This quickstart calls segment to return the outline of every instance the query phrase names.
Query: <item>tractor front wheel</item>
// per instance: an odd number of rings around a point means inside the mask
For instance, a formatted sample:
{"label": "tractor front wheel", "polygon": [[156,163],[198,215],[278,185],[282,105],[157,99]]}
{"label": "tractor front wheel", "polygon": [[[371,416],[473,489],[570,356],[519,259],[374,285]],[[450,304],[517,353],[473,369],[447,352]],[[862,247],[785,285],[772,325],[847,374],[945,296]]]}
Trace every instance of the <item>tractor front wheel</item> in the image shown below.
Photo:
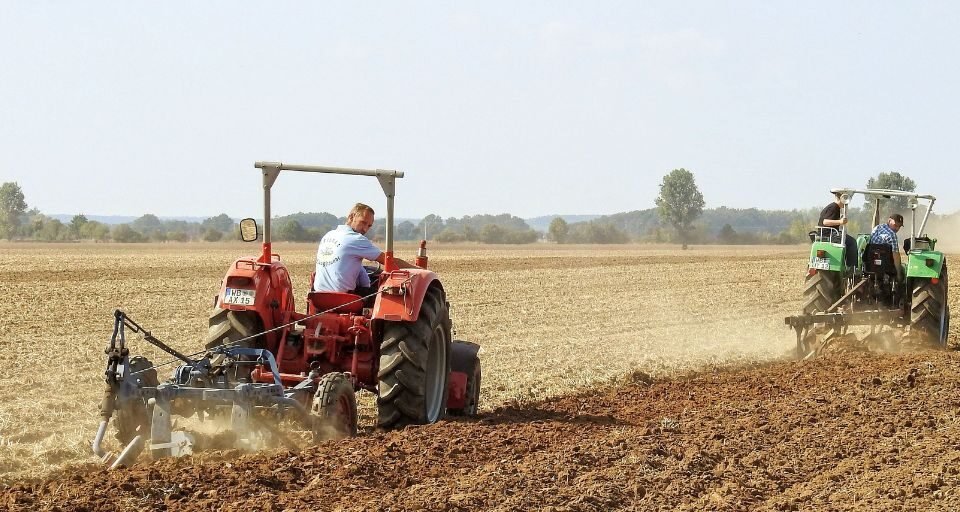
{"label": "tractor front wheel", "polygon": [[318,387],[313,400],[311,409],[313,424],[314,440],[333,439],[355,436],[358,432],[357,403],[353,384],[347,375],[343,373],[335,372],[324,375],[318,382]]}
{"label": "tractor front wheel", "polygon": [[256,339],[246,340],[239,344],[235,344],[240,340],[244,339],[261,332],[260,326],[261,322],[256,312],[250,311],[238,311],[216,308],[211,313],[209,319],[209,328],[205,347],[209,349],[221,345],[230,344],[234,346],[253,348],[256,346]]}
{"label": "tractor front wheel", "polygon": [[378,377],[378,416],[377,425],[382,428],[399,428],[404,426],[434,423],[444,415],[450,366],[450,325],[448,307],[443,290],[438,287],[431,287],[426,294],[417,320],[413,322],[390,322],[385,325],[381,344]]}
{"label": "tractor front wheel", "polygon": [[944,262],[940,278],[934,283],[932,279],[913,279],[911,307],[911,334],[915,336],[918,341],[937,344],[940,348],[945,348],[949,331],[949,308],[947,300],[948,282],[947,266]]}

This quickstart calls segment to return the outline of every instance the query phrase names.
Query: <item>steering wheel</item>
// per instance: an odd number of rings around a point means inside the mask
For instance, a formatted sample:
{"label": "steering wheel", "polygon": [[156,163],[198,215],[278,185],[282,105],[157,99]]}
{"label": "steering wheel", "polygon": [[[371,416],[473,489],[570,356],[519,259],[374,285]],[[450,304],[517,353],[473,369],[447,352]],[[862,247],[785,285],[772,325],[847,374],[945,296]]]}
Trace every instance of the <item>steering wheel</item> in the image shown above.
{"label": "steering wheel", "polygon": [[378,262],[374,262],[373,261],[374,265],[365,265],[363,266],[366,272],[372,283],[373,283],[375,278],[376,278],[381,274],[383,270],[383,266]]}

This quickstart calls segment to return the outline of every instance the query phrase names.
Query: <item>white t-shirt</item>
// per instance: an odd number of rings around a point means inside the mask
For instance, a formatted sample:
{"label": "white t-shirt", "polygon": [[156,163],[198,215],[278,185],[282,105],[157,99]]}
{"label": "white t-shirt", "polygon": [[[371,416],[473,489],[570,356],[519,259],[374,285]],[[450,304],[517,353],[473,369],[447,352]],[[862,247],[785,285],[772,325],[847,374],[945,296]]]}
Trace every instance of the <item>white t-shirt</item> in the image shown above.
{"label": "white t-shirt", "polygon": [[358,285],[366,287],[370,285],[369,277],[362,265],[363,259],[375,260],[382,252],[367,238],[346,225],[341,225],[322,237],[318,248],[314,291],[323,291],[346,292],[356,289]]}

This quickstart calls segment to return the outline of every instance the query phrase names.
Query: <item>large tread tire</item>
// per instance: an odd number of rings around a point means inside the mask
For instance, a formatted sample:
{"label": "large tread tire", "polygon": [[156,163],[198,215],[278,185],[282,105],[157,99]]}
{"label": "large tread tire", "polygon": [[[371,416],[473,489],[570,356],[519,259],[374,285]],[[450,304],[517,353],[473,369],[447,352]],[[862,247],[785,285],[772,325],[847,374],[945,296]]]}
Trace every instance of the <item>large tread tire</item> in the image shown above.
{"label": "large tread tire", "polygon": [[[262,336],[250,339],[238,344],[237,341],[262,332],[261,321],[256,311],[236,311],[216,308],[210,313],[208,334],[205,348],[210,349],[219,346],[229,344],[233,347],[252,348],[263,347]],[[253,370],[252,365],[237,365],[230,373],[233,379],[240,381],[248,381]],[[248,359],[248,356],[242,356],[241,359]]]}
{"label": "large tread tire", "polygon": [[448,306],[442,288],[432,286],[425,295],[418,319],[414,322],[390,322],[385,324],[380,351],[378,379],[378,413],[377,426],[386,429],[401,428],[407,425],[418,425],[434,423],[444,416],[447,397],[447,386],[450,369],[451,339]]}
{"label": "large tread tire", "polygon": [[[145,401],[139,398],[132,398],[124,403],[118,402],[113,417],[116,434],[116,438],[121,444],[126,445],[138,435],[149,437],[151,426],[152,410]],[[147,358],[140,356],[136,356],[129,359],[129,378],[138,387],[157,387],[159,383],[156,370]]]}
{"label": "large tread tire", "polygon": [[[205,346],[207,349],[229,343],[234,343],[238,340],[246,338],[261,331],[260,326],[261,322],[257,314],[252,311],[236,311],[216,308],[210,313],[208,333]],[[250,339],[237,346],[252,348],[257,345],[256,339]]]}
{"label": "large tread tire", "polygon": [[808,274],[805,281],[803,295],[803,314],[809,314],[826,312],[828,308],[838,301],[842,295],[842,282],[840,274],[836,272],[819,270],[813,275]]}
{"label": "large tread tire", "polygon": [[944,261],[940,280],[935,284],[929,279],[913,279],[911,306],[911,325],[910,332],[914,340],[922,343],[933,344],[945,349],[949,328],[948,283],[947,265]]}
{"label": "large tread tire", "polygon": [[473,416],[477,415],[479,408],[479,402],[482,373],[481,368],[481,362],[474,351],[470,351],[469,359],[465,361],[456,361],[457,357],[456,348],[454,351],[454,359],[452,366],[452,371],[462,371],[467,374],[466,391],[466,402],[463,408],[451,408],[447,411],[450,416]]}
{"label": "large tread tire", "polygon": [[356,436],[358,431],[358,420],[357,403],[354,386],[348,376],[343,373],[336,372],[324,375],[320,380],[312,404],[311,412],[314,422],[313,428],[315,441],[334,438],[335,439]]}

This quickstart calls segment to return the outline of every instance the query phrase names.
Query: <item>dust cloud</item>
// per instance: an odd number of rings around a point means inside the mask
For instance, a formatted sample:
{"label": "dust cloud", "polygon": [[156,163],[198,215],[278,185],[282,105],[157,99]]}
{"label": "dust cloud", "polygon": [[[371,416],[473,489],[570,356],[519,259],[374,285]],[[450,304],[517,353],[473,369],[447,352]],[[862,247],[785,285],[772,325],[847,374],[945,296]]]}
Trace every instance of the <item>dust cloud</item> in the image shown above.
{"label": "dust cloud", "polygon": [[960,253],[960,214],[956,214],[946,217],[937,217],[930,220],[926,229],[926,234],[938,240],[936,249],[945,253]]}

